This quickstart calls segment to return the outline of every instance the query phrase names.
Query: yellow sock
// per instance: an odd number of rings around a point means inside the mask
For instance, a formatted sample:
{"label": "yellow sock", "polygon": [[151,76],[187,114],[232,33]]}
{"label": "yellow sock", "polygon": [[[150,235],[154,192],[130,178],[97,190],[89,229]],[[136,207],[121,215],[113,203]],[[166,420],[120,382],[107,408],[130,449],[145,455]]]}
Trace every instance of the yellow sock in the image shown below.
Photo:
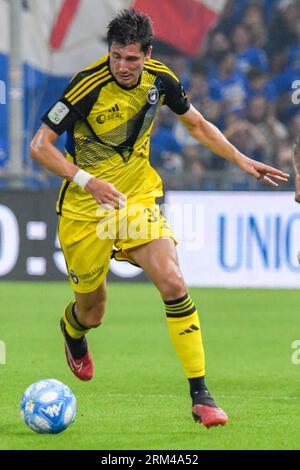
{"label": "yellow sock", "polygon": [[63,319],[65,323],[66,330],[69,336],[74,339],[78,339],[84,336],[89,330],[84,327],[79,323],[75,313],[75,302],[73,301],[67,305],[63,314]]}
{"label": "yellow sock", "polygon": [[192,300],[187,293],[185,296],[176,300],[169,301],[165,301],[165,306],[169,331],[173,345],[182,363],[187,378],[201,377],[205,375],[205,358],[200,327],[200,323],[198,313]]}

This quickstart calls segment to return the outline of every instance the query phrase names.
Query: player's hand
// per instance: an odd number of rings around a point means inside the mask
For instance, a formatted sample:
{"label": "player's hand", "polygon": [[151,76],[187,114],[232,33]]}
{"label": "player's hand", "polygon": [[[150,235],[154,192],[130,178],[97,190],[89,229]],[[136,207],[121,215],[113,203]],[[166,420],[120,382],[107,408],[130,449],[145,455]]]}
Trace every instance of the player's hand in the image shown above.
{"label": "player's hand", "polygon": [[274,187],[278,187],[279,185],[276,181],[283,182],[288,182],[289,174],[286,173],[273,167],[256,161],[247,157],[243,156],[243,158],[238,163],[241,169],[247,173],[253,176],[257,179],[262,181]]}
{"label": "player's hand", "polygon": [[99,204],[104,204],[108,207],[115,208],[121,208],[125,206],[126,196],[118,191],[113,184],[94,177],[90,179],[85,188],[85,190],[91,194],[97,202]]}

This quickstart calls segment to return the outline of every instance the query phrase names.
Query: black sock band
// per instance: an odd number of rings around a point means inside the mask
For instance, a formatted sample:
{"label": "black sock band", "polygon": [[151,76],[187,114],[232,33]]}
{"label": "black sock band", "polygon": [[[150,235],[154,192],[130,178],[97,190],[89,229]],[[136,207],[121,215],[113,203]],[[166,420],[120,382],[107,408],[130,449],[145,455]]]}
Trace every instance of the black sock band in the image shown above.
{"label": "black sock band", "polygon": [[164,301],[165,305],[166,312],[166,316],[170,318],[180,318],[188,316],[192,314],[196,311],[196,308],[193,302],[193,301],[187,293],[186,295],[178,299],[169,301]]}
{"label": "black sock band", "polygon": [[194,392],[198,392],[201,390],[207,390],[207,388],[205,382],[205,376],[200,377],[187,379],[189,380],[190,388],[191,397]]}
{"label": "black sock band", "polygon": [[195,405],[200,404],[213,407],[217,407],[217,406],[214,400],[207,389],[205,382],[205,378],[204,376],[202,377],[187,379],[189,380],[190,388],[190,395],[192,399],[192,404]]}
{"label": "black sock band", "polygon": [[86,338],[84,336],[78,339],[71,338],[67,332],[65,328],[64,329],[64,336],[71,354],[74,359],[79,359],[85,356],[88,351],[88,347]]}
{"label": "black sock band", "polygon": [[78,321],[78,320],[75,309],[76,302],[74,302],[72,306],[72,313],[73,317],[77,324],[82,330],[86,330],[88,328],[84,326]]}
{"label": "black sock band", "polygon": [[75,302],[72,302],[66,307],[65,314],[66,319],[71,326],[71,327],[80,332],[86,333],[89,330],[79,322],[75,311]]}

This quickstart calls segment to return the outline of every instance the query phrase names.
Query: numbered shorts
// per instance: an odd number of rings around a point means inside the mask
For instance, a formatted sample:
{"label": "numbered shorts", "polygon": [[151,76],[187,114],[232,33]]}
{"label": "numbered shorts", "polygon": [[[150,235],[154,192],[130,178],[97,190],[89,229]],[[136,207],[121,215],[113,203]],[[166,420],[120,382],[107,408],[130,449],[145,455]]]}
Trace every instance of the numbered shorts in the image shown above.
{"label": "numbered shorts", "polygon": [[70,282],[74,291],[81,293],[89,293],[98,288],[104,281],[108,271],[111,256],[120,261],[126,260],[134,264],[129,252],[134,248],[148,243],[155,239],[162,238],[172,238],[176,242],[167,221],[160,211],[159,205],[155,204],[154,198],[140,203],[129,203],[126,207],[119,210],[106,210],[100,207],[97,212],[98,221],[82,221],[60,217],[59,224],[59,238],[66,262]]}

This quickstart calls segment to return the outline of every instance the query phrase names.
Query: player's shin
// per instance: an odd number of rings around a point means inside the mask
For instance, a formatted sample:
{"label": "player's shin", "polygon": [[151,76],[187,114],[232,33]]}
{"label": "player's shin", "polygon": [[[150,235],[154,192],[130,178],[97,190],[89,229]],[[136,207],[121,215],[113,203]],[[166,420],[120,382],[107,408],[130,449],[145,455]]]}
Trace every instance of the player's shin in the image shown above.
{"label": "player's shin", "polygon": [[68,365],[74,374],[81,380],[89,380],[93,378],[94,372],[94,368],[91,354],[88,350],[88,344],[85,335],[89,330],[79,323],[75,310],[75,302],[71,302],[66,308],[60,323],[62,332],[65,340],[65,353]]}
{"label": "player's shin", "polygon": [[199,318],[196,308],[191,298],[187,293],[184,297],[171,301],[165,301],[166,312],[169,330],[173,344],[182,364],[189,382],[192,401],[192,413],[195,420],[200,422],[207,427],[226,424],[228,418],[226,414],[222,409],[218,408],[214,400],[206,388],[204,376],[205,374],[205,360]]}
{"label": "player's shin", "polygon": [[166,313],[169,331],[174,347],[180,359],[185,372],[188,379],[196,378],[204,376],[205,372],[205,359],[198,313],[192,300],[187,293],[185,296],[176,300],[169,301],[165,301]]}
{"label": "player's shin", "polygon": [[73,301],[69,303],[64,312],[61,321],[61,328],[65,338],[66,343],[71,354],[73,359],[78,359],[84,357],[88,351],[88,347],[85,335],[89,330],[79,323],[76,315],[75,308],[75,302]]}

